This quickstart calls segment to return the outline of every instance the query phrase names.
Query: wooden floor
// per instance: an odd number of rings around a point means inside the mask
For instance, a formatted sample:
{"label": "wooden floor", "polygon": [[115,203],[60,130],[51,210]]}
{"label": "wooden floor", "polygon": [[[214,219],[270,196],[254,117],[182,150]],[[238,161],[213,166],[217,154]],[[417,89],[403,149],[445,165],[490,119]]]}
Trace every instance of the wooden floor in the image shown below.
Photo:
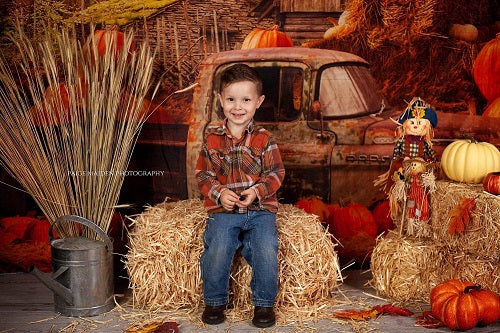
{"label": "wooden floor", "polygon": [[[0,275],[0,333],[9,332],[100,332],[107,333],[124,332],[140,317],[142,321],[147,313],[133,312],[118,307],[107,313],[99,316],[86,318],[73,318],[61,316],[54,312],[53,293],[48,289],[32,275],[27,273],[6,273]],[[315,323],[310,323],[299,325],[293,323],[293,318],[287,318],[288,326],[279,326],[264,330],[260,330],[252,326],[250,321],[238,322],[227,322],[223,324],[214,326],[202,326],[197,312],[192,315],[193,320],[189,320],[187,316],[182,316],[163,314],[156,314],[153,318],[159,318],[163,321],[173,320],[180,324],[180,333],[198,332],[320,332],[416,332],[428,333],[439,332],[452,332],[446,328],[430,329],[415,326],[416,317],[384,316],[366,321],[352,323],[329,320],[321,320]],[[365,285],[370,272],[356,270],[346,272],[347,277],[335,297],[342,299],[347,298],[352,301],[370,305],[385,304],[384,300],[369,295],[375,295],[374,291]],[[467,332],[473,333],[482,332],[486,333],[500,332],[500,322],[496,324],[481,328],[475,328]],[[424,305],[420,310],[426,309]]]}

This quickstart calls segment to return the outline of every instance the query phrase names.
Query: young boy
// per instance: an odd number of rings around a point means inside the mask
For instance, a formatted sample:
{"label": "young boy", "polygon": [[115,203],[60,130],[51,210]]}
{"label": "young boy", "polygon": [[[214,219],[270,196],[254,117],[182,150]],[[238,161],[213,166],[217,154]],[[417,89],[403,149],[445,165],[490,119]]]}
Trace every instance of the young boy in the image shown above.
{"label": "young boy", "polygon": [[285,171],[277,145],[267,130],[260,128],[254,123],[253,116],[265,98],[262,92],[262,81],[257,72],[247,65],[237,64],[225,70],[221,75],[219,97],[225,118],[219,127],[209,130],[198,160],[196,170],[196,179],[201,192],[204,197],[204,204],[209,216],[204,235],[204,251],[200,259],[205,307],[201,320],[208,324],[219,324],[225,320],[224,310],[228,301],[228,288],[230,269],[235,252],[242,246],[242,255],[252,268],[253,275],[251,280],[252,300],[255,307],[252,323],[258,328],[269,327],[275,324],[274,304],[277,293],[278,267],[277,257],[278,247],[276,219],[275,215],[278,205],[276,194],[283,180]]}

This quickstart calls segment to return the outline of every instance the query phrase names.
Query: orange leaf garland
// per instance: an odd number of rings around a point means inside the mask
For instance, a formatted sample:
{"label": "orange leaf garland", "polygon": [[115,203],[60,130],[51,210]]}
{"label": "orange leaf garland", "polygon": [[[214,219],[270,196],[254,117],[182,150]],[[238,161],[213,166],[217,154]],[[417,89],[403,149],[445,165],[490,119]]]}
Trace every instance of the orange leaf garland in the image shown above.
{"label": "orange leaf garland", "polygon": [[448,229],[449,234],[458,233],[456,234],[461,234],[465,229],[469,223],[470,219],[470,215],[471,211],[475,208],[475,202],[474,198],[464,198],[460,200],[459,204],[454,207],[448,214],[450,218],[449,225],[449,231]]}

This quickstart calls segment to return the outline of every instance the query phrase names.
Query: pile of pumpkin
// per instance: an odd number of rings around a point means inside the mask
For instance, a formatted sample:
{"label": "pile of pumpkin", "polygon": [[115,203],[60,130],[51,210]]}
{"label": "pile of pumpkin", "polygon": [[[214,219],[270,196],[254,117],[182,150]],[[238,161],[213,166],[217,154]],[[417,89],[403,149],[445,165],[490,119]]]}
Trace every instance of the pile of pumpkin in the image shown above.
{"label": "pile of pumpkin", "polygon": [[35,212],[31,212],[26,216],[3,217],[0,221],[0,261],[3,272],[28,271],[29,267],[33,265],[37,266],[41,270],[47,272],[51,272],[51,254],[48,231],[51,223],[43,217],[37,217]]}
{"label": "pile of pumpkin", "polygon": [[390,215],[389,204],[388,200],[379,201],[370,208],[355,202],[332,204],[325,203],[321,198],[313,196],[312,197],[304,198],[294,204],[308,213],[318,216],[323,225],[334,237],[339,244],[336,249],[342,263],[346,263],[353,260],[360,266],[369,264],[370,260],[370,255],[375,245],[377,236],[386,233],[395,227]]}

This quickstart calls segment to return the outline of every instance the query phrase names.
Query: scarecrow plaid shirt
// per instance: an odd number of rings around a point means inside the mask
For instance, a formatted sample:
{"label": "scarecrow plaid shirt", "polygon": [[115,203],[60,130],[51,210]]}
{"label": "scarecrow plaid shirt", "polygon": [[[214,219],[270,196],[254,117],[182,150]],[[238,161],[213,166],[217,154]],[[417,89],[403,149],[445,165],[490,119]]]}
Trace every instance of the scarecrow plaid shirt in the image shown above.
{"label": "scarecrow plaid shirt", "polygon": [[[244,189],[252,188],[256,191],[258,199],[247,208],[253,210],[267,210],[275,213],[278,208],[276,192],[281,186],[285,173],[279,150],[270,133],[263,128],[257,127],[251,120],[241,139],[237,140],[230,133],[225,122],[215,128],[209,129],[197,162],[196,171],[196,179],[201,192],[205,199],[204,204],[206,209],[209,213],[226,212],[219,202],[221,192],[228,188],[239,195]],[[233,212],[245,213],[247,209],[236,207]]]}
{"label": "scarecrow plaid shirt", "polygon": [[424,137],[422,136],[407,135],[403,138],[400,138],[397,142],[394,149],[393,154],[393,161],[399,158],[404,157],[421,157],[428,161],[436,162],[437,158],[431,146],[426,142]]}

